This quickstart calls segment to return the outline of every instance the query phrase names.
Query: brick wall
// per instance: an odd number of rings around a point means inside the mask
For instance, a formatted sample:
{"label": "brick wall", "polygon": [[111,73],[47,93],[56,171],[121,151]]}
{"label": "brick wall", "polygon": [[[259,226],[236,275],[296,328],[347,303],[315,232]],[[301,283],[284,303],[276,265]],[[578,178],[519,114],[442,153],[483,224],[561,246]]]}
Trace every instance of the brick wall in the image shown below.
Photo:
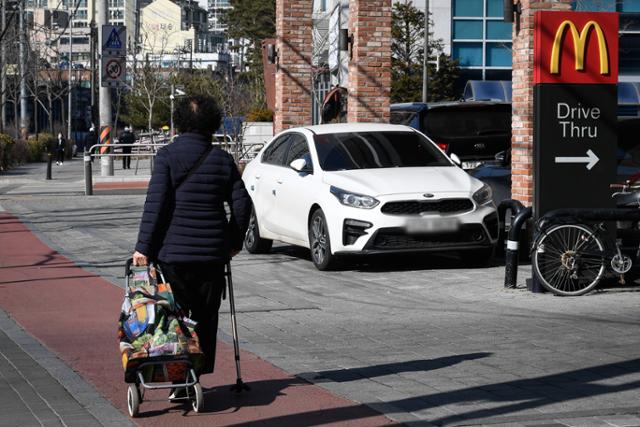
{"label": "brick wall", "polygon": [[390,103],[391,67],[391,0],[351,0],[349,15],[349,32],[354,38],[351,60],[349,64],[349,81],[348,122],[388,122],[390,115],[389,107]]}
{"label": "brick wall", "polygon": [[274,123],[274,132],[279,132],[288,128],[311,124],[312,90],[311,58],[312,52],[312,18],[313,0],[276,0],[276,22],[277,40],[276,47],[279,55],[275,83],[276,89]]}
{"label": "brick wall", "polygon": [[533,131],[534,127],[533,116],[533,75],[534,57],[533,53],[534,45],[533,39],[534,13],[539,10],[571,10],[570,0],[520,0],[522,7],[522,13],[519,19],[514,23],[513,44],[513,67],[512,76],[513,98],[512,107],[513,111],[512,122],[512,198],[519,200],[529,207],[533,201]]}

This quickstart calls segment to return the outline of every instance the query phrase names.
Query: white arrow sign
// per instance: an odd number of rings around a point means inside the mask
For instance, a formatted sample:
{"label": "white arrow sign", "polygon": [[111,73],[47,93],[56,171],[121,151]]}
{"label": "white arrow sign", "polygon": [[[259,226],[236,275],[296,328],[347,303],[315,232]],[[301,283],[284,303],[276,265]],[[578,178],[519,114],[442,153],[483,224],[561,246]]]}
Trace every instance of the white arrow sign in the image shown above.
{"label": "white arrow sign", "polygon": [[586,157],[556,157],[555,160],[556,163],[586,163],[586,167],[589,171],[601,160],[597,156],[591,149],[588,149]]}

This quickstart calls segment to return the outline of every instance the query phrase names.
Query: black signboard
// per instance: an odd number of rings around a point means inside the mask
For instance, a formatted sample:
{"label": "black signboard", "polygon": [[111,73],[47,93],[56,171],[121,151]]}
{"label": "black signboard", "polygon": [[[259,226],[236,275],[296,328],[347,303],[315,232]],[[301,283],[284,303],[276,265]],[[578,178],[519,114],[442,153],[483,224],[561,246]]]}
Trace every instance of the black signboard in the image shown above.
{"label": "black signboard", "polygon": [[616,181],[617,119],[617,85],[585,84],[538,84],[535,89],[534,99],[535,117],[534,166],[534,215],[538,218],[551,210],[563,208],[605,208],[614,206],[609,185]]}

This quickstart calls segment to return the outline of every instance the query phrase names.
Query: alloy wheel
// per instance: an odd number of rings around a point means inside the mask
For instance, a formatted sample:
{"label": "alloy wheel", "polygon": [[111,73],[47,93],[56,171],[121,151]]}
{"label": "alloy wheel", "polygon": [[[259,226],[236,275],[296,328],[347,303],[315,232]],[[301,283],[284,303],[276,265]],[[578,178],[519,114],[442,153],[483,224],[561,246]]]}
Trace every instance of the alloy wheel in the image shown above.
{"label": "alloy wheel", "polygon": [[312,240],[311,249],[312,255],[316,264],[322,264],[325,258],[327,249],[327,241],[326,228],[322,216],[317,216],[314,220],[312,226]]}

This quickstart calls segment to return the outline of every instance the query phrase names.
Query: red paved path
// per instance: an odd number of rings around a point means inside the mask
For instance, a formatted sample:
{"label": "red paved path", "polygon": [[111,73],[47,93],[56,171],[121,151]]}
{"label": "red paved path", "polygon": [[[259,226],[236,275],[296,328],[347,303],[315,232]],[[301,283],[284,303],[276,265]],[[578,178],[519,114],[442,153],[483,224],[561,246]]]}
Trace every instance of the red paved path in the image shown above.
{"label": "red paved path", "polygon": [[[81,269],[66,258],[47,247],[16,218],[8,213],[0,213],[0,306],[27,331],[60,357],[120,410],[126,414],[126,387],[123,381],[116,336],[116,325],[123,294],[121,289],[93,274]],[[220,342],[216,374],[203,377],[203,387],[208,391],[204,413],[196,414],[181,405],[173,405],[165,400],[167,391],[157,391],[147,395],[152,401],[145,401],[141,407],[142,417],[136,420],[140,425],[167,426],[185,425],[300,426],[326,425],[371,426],[390,425],[391,421],[365,406],[337,397],[318,387],[291,376],[247,351],[242,353],[243,378],[253,389],[244,395],[235,395],[228,391],[228,386],[236,382],[231,346]]]}

